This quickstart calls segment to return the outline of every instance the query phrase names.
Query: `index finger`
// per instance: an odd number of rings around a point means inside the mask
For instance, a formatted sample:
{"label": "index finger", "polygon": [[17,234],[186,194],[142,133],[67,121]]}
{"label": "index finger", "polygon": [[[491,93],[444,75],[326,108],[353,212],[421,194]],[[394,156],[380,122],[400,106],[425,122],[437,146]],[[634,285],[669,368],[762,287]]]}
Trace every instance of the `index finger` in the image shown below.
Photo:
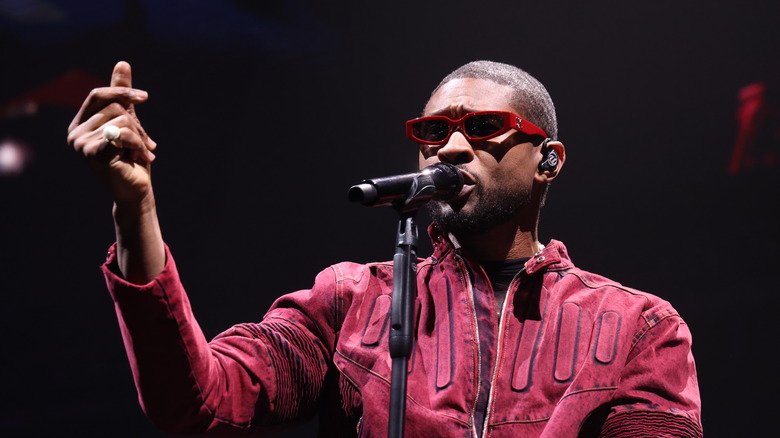
{"label": "index finger", "polygon": [[104,87],[93,89],[90,93],[74,118],[69,128],[71,130],[87,120],[103,108],[114,102],[118,103],[125,108],[132,107],[133,103],[139,103],[143,102],[149,97],[145,91],[121,87]]}

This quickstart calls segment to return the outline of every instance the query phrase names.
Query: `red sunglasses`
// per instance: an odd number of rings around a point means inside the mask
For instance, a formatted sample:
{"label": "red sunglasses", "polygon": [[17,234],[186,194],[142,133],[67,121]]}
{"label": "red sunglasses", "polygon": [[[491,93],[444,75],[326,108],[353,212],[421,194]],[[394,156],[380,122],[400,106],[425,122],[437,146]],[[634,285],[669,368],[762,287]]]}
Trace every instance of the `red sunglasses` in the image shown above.
{"label": "red sunglasses", "polygon": [[433,145],[445,144],[457,128],[468,140],[484,140],[501,135],[510,129],[514,129],[529,135],[539,135],[546,139],[547,135],[542,129],[513,113],[505,111],[479,111],[466,114],[456,121],[445,116],[430,116],[417,118],[406,122],[406,136],[417,143]]}

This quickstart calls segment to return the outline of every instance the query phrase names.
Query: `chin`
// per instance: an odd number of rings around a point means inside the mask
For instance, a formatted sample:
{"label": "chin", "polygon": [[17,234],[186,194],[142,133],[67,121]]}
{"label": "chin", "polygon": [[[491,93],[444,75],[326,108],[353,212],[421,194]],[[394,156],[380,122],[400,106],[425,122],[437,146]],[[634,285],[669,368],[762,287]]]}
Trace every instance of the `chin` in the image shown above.
{"label": "chin", "polygon": [[456,234],[481,234],[491,230],[512,220],[524,209],[530,204],[530,192],[523,190],[517,190],[513,192],[500,191],[489,193],[485,196],[471,196],[448,203],[444,202],[431,202],[427,204],[428,211],[432,220],[444,231]]}
{"label": "chin", "polygon": [[480,214],[470,213],[462,208],[458,209],[448,203],[440,202],[432,202],[428,204],[428,211],[431,218],[439,227],[443,231],[452,233],[456,235],[464,234],[479,234],[488,230],[493,226]]}

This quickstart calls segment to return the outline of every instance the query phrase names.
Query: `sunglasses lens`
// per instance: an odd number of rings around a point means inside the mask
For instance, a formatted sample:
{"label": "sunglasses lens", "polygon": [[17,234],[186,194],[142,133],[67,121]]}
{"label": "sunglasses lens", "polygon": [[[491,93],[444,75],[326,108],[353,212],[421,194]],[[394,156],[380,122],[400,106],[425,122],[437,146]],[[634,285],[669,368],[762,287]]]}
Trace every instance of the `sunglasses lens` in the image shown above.
{"label": "sunglasses lens", "polygon": [[497,114],[478,114],[468,118],[464,121],[466,133],[473,138],[485,138],[493,136],[500,132],[505,126],[504,116]]}
{"label": "sunglasses lens", "polygon": [[449,132],[449,125],[445,121],[439,120],[425,120],[417,122],[413,126],[413,134],[417,139],[427,143],[432,142],[438,142],[446,139]]}

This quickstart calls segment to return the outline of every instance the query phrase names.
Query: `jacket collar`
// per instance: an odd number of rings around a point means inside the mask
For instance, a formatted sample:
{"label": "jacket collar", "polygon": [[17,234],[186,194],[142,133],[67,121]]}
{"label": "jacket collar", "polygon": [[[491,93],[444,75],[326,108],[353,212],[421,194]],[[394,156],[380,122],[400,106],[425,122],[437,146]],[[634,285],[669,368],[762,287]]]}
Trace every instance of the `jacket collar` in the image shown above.
{"label": "jacket collar", "polygon": [[[540,251],[532,256],[525,265],[527,275],[533,275],[538,272],[544,270],[562,270],[573,266],[567,250],[563,243],[553,239]],[[454,236],[445,233],[433,222],[427,229],[433,245],[433,258],[437,260],[443,260],[451,251],[460,250],[460,246]],[[468,254],[464,251],[459,251],[465,258],[470,258]]]}

